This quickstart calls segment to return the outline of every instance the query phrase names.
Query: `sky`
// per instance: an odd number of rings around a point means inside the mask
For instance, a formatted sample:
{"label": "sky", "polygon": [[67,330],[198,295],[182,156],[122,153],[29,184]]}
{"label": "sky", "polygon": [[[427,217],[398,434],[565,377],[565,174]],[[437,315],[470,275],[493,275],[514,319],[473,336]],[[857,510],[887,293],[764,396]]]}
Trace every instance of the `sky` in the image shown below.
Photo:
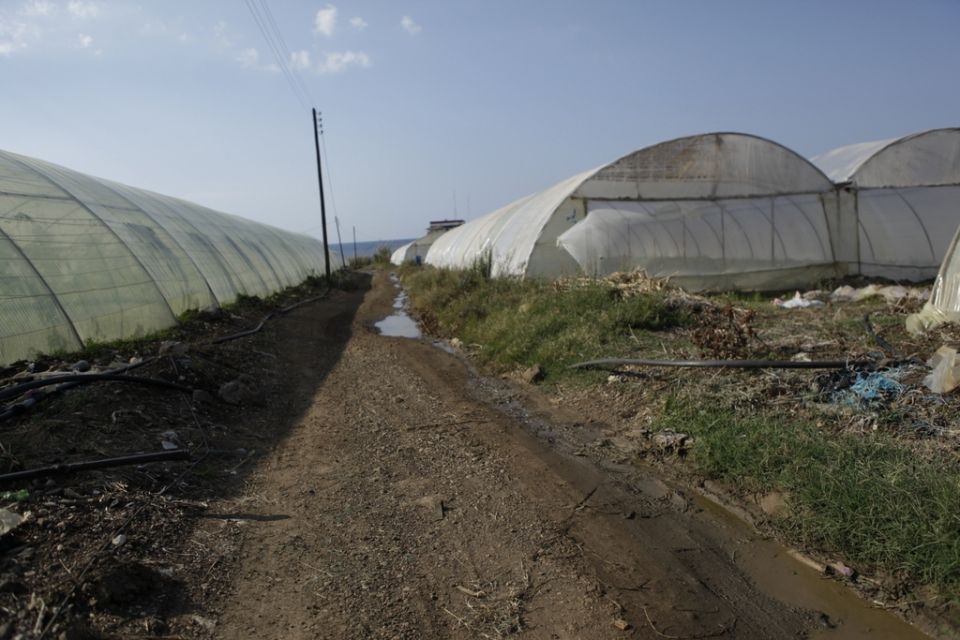
{"label": "sky", "polygon": [[680,136],[713,131],[738,131],[768,137],[808,157],[845,144],[894,137],[931,128],[960,125],[960,1],[678,0],[376,0],[324,2],[292,0],[0,0],[0,148],[291,230],[321,236],[311,106],[323,112],[329,230],[335,242],[334,216],[339,218],[345,242],[355,226],[359,241],[417,237],[433,218],[475,218],[519,198],[648,145]]}

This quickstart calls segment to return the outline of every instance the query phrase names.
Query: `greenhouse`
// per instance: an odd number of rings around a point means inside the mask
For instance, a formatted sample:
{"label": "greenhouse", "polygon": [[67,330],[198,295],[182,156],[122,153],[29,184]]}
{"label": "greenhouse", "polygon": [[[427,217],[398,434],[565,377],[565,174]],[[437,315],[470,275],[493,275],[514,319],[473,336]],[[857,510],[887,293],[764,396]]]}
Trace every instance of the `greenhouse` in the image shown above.
{"label": "greenhouse", "polygon": [[428,251],[434,241],[449,230],[458,227],[464,223],[462,219],[450,220],[431,221],[425,236],[404,245],[395,250],[391,257],[391,263],[398,266],[408,263],[420,264],[424,262]]}
{"label": "greenhouse", "polygon": [[838,254],[854,235],[854,228],[839,217],[835,187],[822,172],[801,156],[767,139],[738,133],[714,133],[681,138],[644,148],[607,165],[576,175],[542,192],[521,199],[450,232],[434,242],[426,261],[437,266],[466,267],[480,259],[490,260],[493,275],[554,276],[578,273],[602,275],[617,271],[642,269],[650,276],[673,278],[677,283],[692,289],[715,288],[781,289],[838,274]]}
{"label": "greenhouse", "polygon": [[7,152],[0,152],[0,355],[2,365],[43,353],[76,349],[93,342],[140,336],[174,325],[179,315],[189,310],[213,308],[236,300],[240,295],[265,296],[324,271],[323,245],[317,240],[169,197],[81,174],[53,164]]}
{"label": "greenhouse", "polygon": [[850,270],[865,275],[917,281],[932,278],[937,272],[960,221],[960,129],[948,128],[928,131],[889,140],[856,144],[835,149],[811,159],[839,186],[840,204],[846,214],[857,221],[856,258]]}

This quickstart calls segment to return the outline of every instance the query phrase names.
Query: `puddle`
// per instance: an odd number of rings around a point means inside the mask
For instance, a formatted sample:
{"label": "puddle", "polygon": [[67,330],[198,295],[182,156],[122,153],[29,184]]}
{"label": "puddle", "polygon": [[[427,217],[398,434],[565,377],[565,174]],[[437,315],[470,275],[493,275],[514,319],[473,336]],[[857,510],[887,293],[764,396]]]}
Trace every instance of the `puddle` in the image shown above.
{"label": "puddle", "polygon": [[[422,333],[416,321],[411,318],[406,311],[408,298],[406,292],[401,289],[394,300],[393,306],[395,313],[375,323],[375,326],[382,335],[394,337],[415,338],[420,338]],[[391,279],[398,288],[399,286],[399,279],[391,273]]]}
{"label": "puddle", "polygon": [[382,335],[395,337],[418,338],[422,336],[419,326],[405,311],[401,311],[375,323],[376,327]]}
{"label": "puddle", "polygon": [[774,541],[756,537],[742,520],[723,507],[701,496],[695,496],[695,503],[743,533],[744,552],[736,555],[736,562],[755,582],[762,591],[785,603],[824,614],[828,617],[822,627],[811,634],[810,638],[839,638],[906,639],[929,640],[929,636],[887,611],[873,607],[844,585],[832,579],[826,578],[809,566],[790,555],[786,548]]}

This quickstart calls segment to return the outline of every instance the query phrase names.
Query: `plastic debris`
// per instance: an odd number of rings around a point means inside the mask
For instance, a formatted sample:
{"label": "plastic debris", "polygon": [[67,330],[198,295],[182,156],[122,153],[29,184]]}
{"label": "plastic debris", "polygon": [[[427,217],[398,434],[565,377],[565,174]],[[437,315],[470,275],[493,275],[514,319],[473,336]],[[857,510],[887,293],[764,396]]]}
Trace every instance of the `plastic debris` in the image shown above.
{"label": "plastic debris", "polygon": [[124,534],[119,534],[111,540],[112,545],[118,547],[123,545],[127,540],[127,536]]}
{"label": "plastic debris", "polygon": [[819,307],[824,306],[824,304],[821,300],[805,298],[799,291],[796,291],[794,297],[787,300],[782,300],[776,297],[772,303],[781,308],[787,309]]}
{"label": "plastic debris", "polygon": [[944,345],[937,350],[927,363],[934,370],[924,378],[924,385],[934,393],[947,393],[960,385],[960,363],[958,363],[956,349]]}
{"label": "plastic debris", "polygon": [[921,311],[908,316],[905,324],[908,332],[913,335],[918,335],[949,322],[956,322],[960,321],[960,313],[953,311],[947,311],[936,307],[927,302]]}
{"label": "plastic debris", "polygon": [[878,372],[871,372],[867,374],[858,373],[856,381],[850,387],[850,392],[862,400],[870,401],[879,399],[884,396],[889,395],[896,395],[902,393],[904,387],[892,377],[897,374],[892,371],[886,374]]}
{"label": "plastic debris", "polygon": [[0,492],[0,502],[17,502],[27,500],[29,497],[29,491],[26,489],[22,489],[17,491],[8,491]]}
{"label": "plastic debris", "polygon": [[6,509],[0,509],[0,535],[4,535],[18,527],[25,519],[25,517]]}
{"label": "plastic debris", "polygon": [[905,287],[900,285],[881,286],[876,284],[871,284],[858,289],[847,285],[836,288],[830,295],[830,301],[835,302],[857,302],[873,296],[879,296],[888,302],[894,302],[904,299],[919,300],[923,301],[928,299],[930,294],[930,288]]}

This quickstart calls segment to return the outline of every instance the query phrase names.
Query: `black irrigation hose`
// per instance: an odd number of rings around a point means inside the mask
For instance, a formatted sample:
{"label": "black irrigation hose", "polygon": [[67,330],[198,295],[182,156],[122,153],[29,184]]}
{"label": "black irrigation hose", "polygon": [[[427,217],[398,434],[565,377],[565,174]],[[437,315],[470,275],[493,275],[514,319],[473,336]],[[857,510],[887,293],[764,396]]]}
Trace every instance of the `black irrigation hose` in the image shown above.
{"label": "black irrigation hose", "polygon": [[152,462],[190,460],[190,451],[183,449],[168,451],[136,454],[110,458],[70,463],[63,463],[50,466],[15,472],[0,475],[0,483],[14,482],[55,475],[63,475],[83,471],[115,467],[135,465]]}
{"label": "black irrigation hose", "polygon": [[193,392],[192,388],[157,378],[139,377],[122,374],[106,373],[99,373],[95,374],[73,374],[51,377],[19,384],[6,389],[0,390],[0,401],[16,397],[30,390],[63,383],[72,383],[83,384],[101,381],[114,381],[163,387],[189,393]]}
{"label": "black irrigation hose", "polygon": [[775,369],[823,369],[860,368],[873,366],[874,362],[862,360],[857,361],[851,360],[800,361],[786,360],[666,360],[644,359],[625,359],[607,358],[581,362],[569,366],[570,369],[591,368],[600,368],[620,366],[677,367],[706,368]]}
{"label": "black irrigation hose", "polygon": [[874,340],[879,347],[883,350],[886,355],[891,357],[902,358],[903,354],[889,342],[875,332],[870,321],[870,313],[865,313],[863,320],[867,332]]}
{"label": "black irrigation hose", "polygon": [[235,340],[261,331],[266,322],[276,315],[283,315],[301,306],[326,298],[329,294],[329,288],[325,292],[319,295],[293,304],[277,311],[271,312],[264,316],[258,324],[253,328],[241,331],[237,333],[219,337],[212,340],[210,344],[220,344],[229,341]]}
{"label": "black irrigation hose", "polygon": [[[22,413],[31,408],[39,402],[59,393],[63,392],[81,385],[83,382],[67,382],[51,390],[47,390],[39,394],[34,394],[16,403],[10,404],[0,410],[0,423]],[[143,366],[156,360],[153,356],[136,363],[124,365],[104,372],[102,373],[120,374]]]}
{"label": "black irrigation hose", "polygon": [[[35,396],[7,406],[0,411],[0,423],[26,411],[42,399],[54,393],[59,393],[83,384],[99,381],[118,381],[160,386],[192,393],[193,389],[162,380],[150,378],[136,378],[119,374],[145,365],[157,359],[149,358],[138,363],[127,365],[113,370],[109,373],[66,375],[37,380],[0,390],[0,401],[16,397],[29,390],[59,384],[63,384],[55,390],[41,396]],[[210,344],[219,344],[259,332],[268,320],[278,314],[285,314],[299,307],[326,298],[331,290],[327,288],[322,294],[298,302],[268,314],[262,318],[256,327],[212,340]]]}

